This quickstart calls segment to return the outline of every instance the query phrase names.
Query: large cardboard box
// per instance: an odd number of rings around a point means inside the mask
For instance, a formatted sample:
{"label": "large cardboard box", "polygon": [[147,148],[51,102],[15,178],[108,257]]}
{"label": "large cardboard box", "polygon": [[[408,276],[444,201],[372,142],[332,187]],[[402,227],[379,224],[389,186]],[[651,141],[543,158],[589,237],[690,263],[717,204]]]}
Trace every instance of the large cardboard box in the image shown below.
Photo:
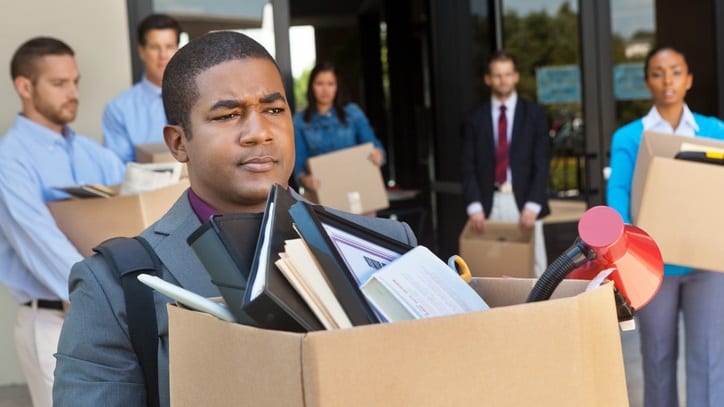
{"label": "large cardboard box", "polygon": [[186,189],[189,185],[187,181],[183,181],[175,185],[135,195],[117,196],[110,198],[71,199],[60,201],[49,202],[48,206],[58,226],[83,256],[92,255],[92,248],[110,237],[123,236],[133,237],[138,234],[165,214]]}
{"label": "large cardboard box", "polygon": [[307,166],[311,174],[320,180],[320,186],[316,194],[307,195],[312,201],[332,208],[352,213],[361,214],[368,213],[387,208],[389,203],[381,170],[367,158],[374,148],[372,143],[366,143],[360,145],[309,158],[307,162]]}
{"label": "large cardboard box", "polygon": [[526,279],[475,279],[472,285],[494,309],[488,311],[431,319],[363,326],[347,329],[303,334],[264,330],[222,321],[206,314],[169,305],[170,345],[170,396],[172,406],[283,406],[287,407],[424,406],[628,406],[623,358],[611,284],[581,294],[586,282],[570,280],[564,282],[554,296],[558,299],[522,305],[534,281]]}
{"label": "large cardboard box", "polygon": [[716,232],[724,230],[724,217],[721,210],[721,203],[724,198],[724,166],[673,159],[684,143],[694,144],[724,150],[724,142],[703,138],[692,138],[649,132],[645,132],[639,149],[632,187],[631,213],[633,222],[650,234],[658,244],[665,262],[717,271],[724,271],[724,263],[721,259],[721,252],[724,245],[724,235]]}
{"label": "large cardboard box", "polygon": [[508,223],[487,221],[484,234],[476,233],[469,221],[465,226],[459,237],[459,254],[466,262],[473,276],[478,277],[497,277],[506,276],[524,278],[535,278],[534,263],[535,236],[532,230],[523,232],[516,223]]}

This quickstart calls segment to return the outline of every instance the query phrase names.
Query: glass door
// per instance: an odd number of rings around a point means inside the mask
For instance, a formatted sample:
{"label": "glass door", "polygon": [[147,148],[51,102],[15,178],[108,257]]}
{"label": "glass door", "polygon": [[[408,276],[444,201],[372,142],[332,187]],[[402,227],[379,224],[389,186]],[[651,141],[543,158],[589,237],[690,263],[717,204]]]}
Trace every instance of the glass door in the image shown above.
{"label": "glass door", "polygon": [[583,119],[583,109],[581,101],[580,44],[578,2],[571,0],[532,1],[528,0],[501,0],[502,47],[517,55],[521,77],[518,89],[519,96],[540,103],[548,114],[552,147],[552,155],[549,184],[549,192],[552,197],[581,197],[584,186],[585,174]]}

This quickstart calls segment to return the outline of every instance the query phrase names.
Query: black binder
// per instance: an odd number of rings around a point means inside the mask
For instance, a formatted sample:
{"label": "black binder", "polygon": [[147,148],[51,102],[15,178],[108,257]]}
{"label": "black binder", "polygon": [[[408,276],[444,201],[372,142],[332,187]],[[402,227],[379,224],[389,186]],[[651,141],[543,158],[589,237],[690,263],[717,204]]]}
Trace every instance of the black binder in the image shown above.
{"label": "black binder", "polygon": [[[291,285],[274,263],[280,258],[279,253],[284,251],[284,244],[286,240],[297,238],[288,209],[298,201],[284,188],[276,183],[271,189],[263,219],[244,299],[243,310],[263,328],[299,332],[304,332],[325,329],[303,299]],[[254,295],[254,283],[259,285],[258,294]]]}
{"label": "black binder", "polygon": [[234,316],[239,323],[256,326],[256,322],[242,310],[243,300],[250,269],[256,246],[256,237],[260,228],[262,216],[258,214],[228,214],[226,215],[215,215],[195,231],[187,238],[187,242],[205,267],[213,282],[218,288],[227,305]]}
{"label": "black binder", "polygon": [[351,234],[366,241],[399,254],[409,251],[412,247],[406,244],[366,228],[332,213],[321,206],[299,201],[293,205],[289,211],[299,233],[315,256],[336,296],[354,326],[381,322],[380,319],[366,299],[360,288],[363,281],[358,281],[324,228],[325,224]]}
{"label": "black binder", "polygon": [[696,151],[681,151],[676,154],[674,158],[676,159],[720,165],[724,165],[724,154],[716,152]]}

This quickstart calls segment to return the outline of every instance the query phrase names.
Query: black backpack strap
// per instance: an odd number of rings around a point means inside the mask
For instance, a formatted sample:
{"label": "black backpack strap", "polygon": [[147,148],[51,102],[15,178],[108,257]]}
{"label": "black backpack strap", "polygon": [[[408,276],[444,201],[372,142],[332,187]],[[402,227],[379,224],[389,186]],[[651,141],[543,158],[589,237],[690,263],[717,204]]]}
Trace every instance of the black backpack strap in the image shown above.
{"label": "black backpack strap", "polygon": [[159,406],[158,372],[158,330],[152,289],[139,281],[137,277],[140,273],[157,274],[160,270],[160,261],[155,253],[146,240],[139,236],[135,238],[120,237],[107,240],[93,249],[104,257],[114,273],[119,276],[124,293],[129,334],[133,348],[136,353],[144,375],[147,397],[147,405],[153,407]]}

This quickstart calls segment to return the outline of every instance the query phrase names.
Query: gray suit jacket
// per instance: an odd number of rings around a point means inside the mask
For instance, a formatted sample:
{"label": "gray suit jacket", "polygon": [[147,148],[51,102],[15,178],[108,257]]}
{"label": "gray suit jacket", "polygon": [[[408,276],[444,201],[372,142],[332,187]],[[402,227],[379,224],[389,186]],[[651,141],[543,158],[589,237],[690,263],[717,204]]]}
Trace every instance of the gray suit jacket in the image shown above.
{"label": "gray suit jacket", "polygon": [[[71,272],[69,284],[71,307],[66,316],[59,343],[53,392],[54,406],[142,406],[147,402],[142,372],[128,334],[124,296],[118,276],[113,273],[100,255],[95,254],[74,265]],[[200,262],[186,242],[187,237],[201,225],[190,205],[186,192],[161,219],[141,234],[152,246],[163,264],[162,278],[206,297],[220,296]],[[160,339],[158,353],[160,399],[162,406],[169,406],[168,342],[168,318],[166,308],[169,298],[155,292],[154,299]],[[389,220],[344,214],[350,220],[411,245],[417,244],[415,236],[406,224]]]}

